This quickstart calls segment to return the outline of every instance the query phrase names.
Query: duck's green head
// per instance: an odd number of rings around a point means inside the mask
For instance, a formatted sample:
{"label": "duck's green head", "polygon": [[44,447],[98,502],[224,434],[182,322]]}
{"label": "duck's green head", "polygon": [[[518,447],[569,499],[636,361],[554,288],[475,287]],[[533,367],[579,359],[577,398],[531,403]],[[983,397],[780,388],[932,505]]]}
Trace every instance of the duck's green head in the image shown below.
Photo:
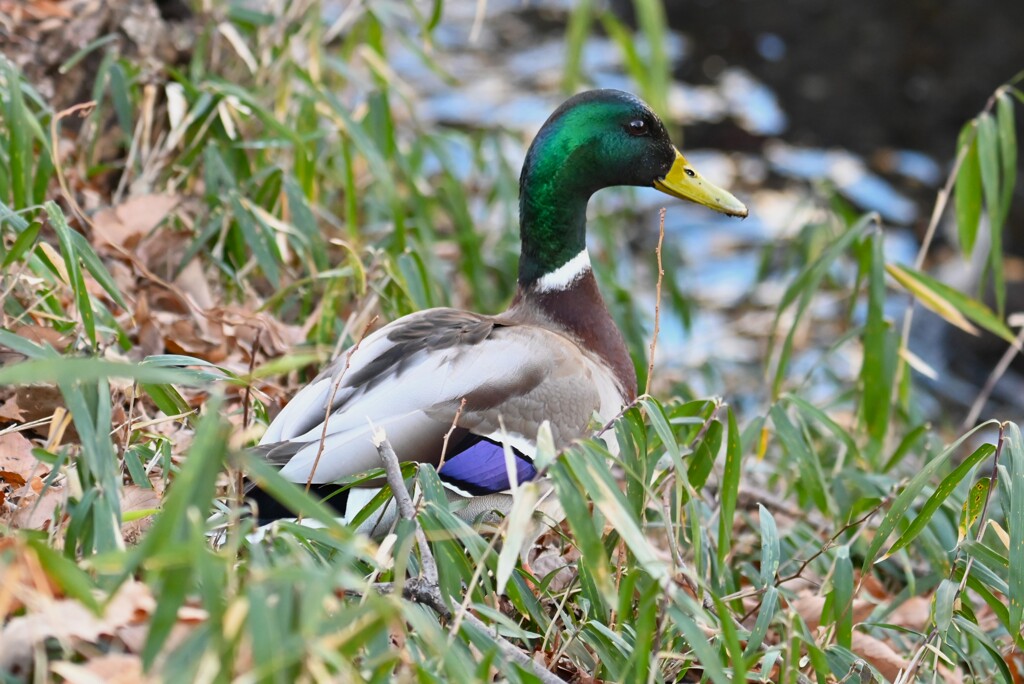
{"label": "duck's green head", "polygon": [[520,281],[529,284],[561,267],[582,252],[585,246],[585,208],[590,196],[602,188],[621,185],[654,187],[672,196],[691,201],[732,216],[747,216],[747,208],[730,193],[706,181],[673,145],[662,122],[644,102],[629,93],[616,90],[593,90],[571,97],[551,115],[538,133],[527,154],[520,182],[520,201],[523,253],[520,268]]}

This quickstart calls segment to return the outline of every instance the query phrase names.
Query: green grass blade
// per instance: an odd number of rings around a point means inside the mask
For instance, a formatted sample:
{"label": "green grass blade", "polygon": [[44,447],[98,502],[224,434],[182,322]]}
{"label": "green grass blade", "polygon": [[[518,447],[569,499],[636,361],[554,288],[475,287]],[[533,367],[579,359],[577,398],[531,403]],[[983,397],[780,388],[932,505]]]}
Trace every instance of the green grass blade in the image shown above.
{"label": "green grass blade", "polygon": [[742,463],[742,445],[741,436],[733,410],[730,406],[727,410],[728,427],[724,468],[720,487],[719,526],[717,550],[718,562],[723,565],[732,548],[732,534],[735,512],[737,504]]}
{"label": "green grass blade", "polygon": [[760,580],[762,588],[773,585],[781,562],[780,543],[777,526],[773,516],[767,508],[760,504],[758,504],[761,541],[761,557]]}
{"label": "green grass blade", "polygon": [[989,218],[990,241],[989,266],[992,273],[993,287],[997,305],[996,310],[1002,315],[1005,303],[1005,283],[1002,242],[1003,229],[1006,217],[1002,211],[1002,184],[1004,180],[1000,173],[999,150],[999,136],[995,119],[986,111],[978,117],[978,149],[983,193],[986,211]]}
{"label": "green grass blade", "polygon": [[1005,443],[1009,464],[1009,483],[1012,494],[1009,503],[1008,523],[1009,545],[1009,629],[1012,634],[1020,634],[1024,612],[1024,444],[1019,426],[1011,423],[1005,427]]}
{"label": "green grass blade", "polygon": [[981,173],[976,137],[977,122],[972,120],[961,129],[958,141],[958,149],[967,148],[955,182],[954,191],[955,205],[959,243],[966,259],[973,253],[981,216],[983,195]]}
{"label": "green grass blade", "polygon": [[68,224],[64,215],[54,201],[48,201],[44,207],[57,234],[61,247],[61,251],[70,281],[68,285],[72,288],[77,309],[87,336],[95,350],[97,344],[95,317],[91,300],[79,264],[78,254],[71,236],[72,230]]}
{"label": "green grass blade", "polygon": [[941,481],[931,496],[927,500],[919,513],[903,533],[880,560],[884,560],[905,547],[917,537],[924,529],[933,516],[952,494],[961,481],[980,463],[994,454],[996,448],[990,444],[983,444]]}
{"label": "green grass blade", "polygon": [[982,428],[990,427],[996,421],[988,421],[972,429],[963,435],[941,453],[923,466],[914,476],[896,498],[877,529],[866,553],[862,566],[862,572],[868,572],[876,561],[879,552],[897,526],[902,521],[913,502],[937,470],[944,465],[955,451],[972,435]]}

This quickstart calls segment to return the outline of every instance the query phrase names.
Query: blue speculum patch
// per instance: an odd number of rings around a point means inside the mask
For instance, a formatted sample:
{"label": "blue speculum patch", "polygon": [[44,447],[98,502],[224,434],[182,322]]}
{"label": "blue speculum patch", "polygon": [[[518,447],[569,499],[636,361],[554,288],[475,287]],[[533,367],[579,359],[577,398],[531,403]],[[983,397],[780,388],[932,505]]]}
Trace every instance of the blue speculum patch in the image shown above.
{"label": "blue speculum patch", "polygon": [[[438,473],[441,479],[473,495],[482,495],[508,490],[511,486],[506,465],[503,445],[484,437],[475,436],[475,440],[454,456],[444,462]],[[517,481],[522,482],[531,480],[538,474],[530,459],[513,447],[513,459],[516,469]]]}

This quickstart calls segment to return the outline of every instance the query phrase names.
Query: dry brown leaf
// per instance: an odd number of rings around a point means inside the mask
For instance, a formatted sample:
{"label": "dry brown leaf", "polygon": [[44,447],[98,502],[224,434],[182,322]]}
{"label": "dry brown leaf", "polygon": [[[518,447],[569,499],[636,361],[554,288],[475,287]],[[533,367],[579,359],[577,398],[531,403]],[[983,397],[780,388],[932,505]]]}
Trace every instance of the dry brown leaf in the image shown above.
{"label": "dry brown leaf", "polygon": [[1004,654],[1004,659],[1011,673],[1014,684],[1024,684],[1024,654],[1015,651],[1008,654]]}
{"label": "dry brown leaf", "polygon": [[[157,509],[160,504],[160,498],[155,490],[141,487],[137,485],[128,485],[121,491],[121,509],[123,513],[153,509]],[[132,545],[138,543],[142,535],[153,524],[153,517],[151,515],[124,523],[121,527],[122,536],[127,544]]]}
{"label": "dry brown leaf", "polygon": [[102,210],[93,217],[93,243],[99,250],[114,245],[129,249],[137,245],[141,239],[160,224],[168,214],[179,202],[179,198],[173,195],[158,195],[154,194],[131,197],[118,206]]}
{"label": "dry brown leaf", "polygon": [[[17,510],[13,514],[10,520],[12,527],[20,529],[48,529],[56,514],[58,508],[64,509],[67,497],[66,487],[52,486],[42,491],[41,495],[35,491],[30,494],[19,499]],[[35,490],[34,481],[29,483],[29,488]],[[35,478],[41,486],[41,478]]]}
{"label": "dry brown leaf", "polygon": [[851,646],[851,651],[877,669],[888,681],[893,681],[898,675],[900,671],[908,666],[908,661],[895,651],[886,643],[862,632],[854,631],[852,635]]}
{"label": "dry brown leaf", "polygon": [[184,267],[174,280],[174,284],[180,288],[182,294],[189,296],[194,304],[204,310],[212,308],[216,301],[210,289],[209,280],[204,272],[198,259],[191,259]]}
{"label": "dry brown leaf", "polygon": [[0,435],[0,470],[15,473],[21,476],[23,483],[30,480],[35,476],[44,475],[50,470],[31,453],[35,445],[18,431]]}
{"label": "dry brown leaf", "polygon": [[[22,2],[13,4],[19,6],[18,9],[24,12],[27,17],[37,20],[41,20],[54,18],[61,19],[69,19],[72,15],[68,8],[61,3],[50,0],[34,0],[28,3]],[[4,6],[10,3],[3,3]]]}
{"label": "dry brown leaf", "polygon": [[58,351],[64,351],[74,339],[72,337],[63,334],[51,327],[30,324],[20,326],[14,329],[15,334],[37,344],[48,344]]}
{"label": "dry brown leaf", "polygon": [[111,624],[119,628],[127,625],[145,622],[156,609],[157,604],[149,586],[137,580],[128,580],[119,589],[107,605],[105,611],[105,619]]}
{"label": "dry brown leaf", "polygon": [[69,684],[131,684],[157,681],[143,674],[142,660],[138,655],[109,653],[98,657],[91,658],[84,664],[79,665],[65,661],[51,663],[51,671]]}
{"label": "dry brown leaf", "polygon": [[919,596],[913,596],[902,603],[888,616],[886,622],[917,631],[922,631],[931,619],[931,602],[930,598]]}
{"label": "dry brown leaf", "polygon": [[26,545],[25,541],[17,536],[0,538],[0,584],[0,623],[11,614],[24,606],[23,599],[37,596],[50,600],[59,595],[59,590],[43,570],[35,551]]}
{"label": "dry brown leaf", "polygon": [[0,418],[20,423],[25,422],[24,414],[18,405],[16,393],[8,398],[0,408]]}
{"label": "dry brown leaf", "polygon": [[59,389],[55,385],[41,384],[17,386],[15,393],[16,407],[22,416],[22,420],[29,422],[51,417],[57,409],[64,407],[64,399]]}
{"label": "dry brown leaf", "polygon": [[107,605],[102,616],[97,616],[77,600],[55,599],[31,592],[23,599],[27,607],[26,614],[9,620],[0,633],[0,669],[16,669],[31,661],[33,649],[48,639],[56,639],[70,648],[76,642],[96,643],[100,637],[118,634],[119,630],[145,622],[156,608],[156,602],[147,586],[137,580],[124,583]]}

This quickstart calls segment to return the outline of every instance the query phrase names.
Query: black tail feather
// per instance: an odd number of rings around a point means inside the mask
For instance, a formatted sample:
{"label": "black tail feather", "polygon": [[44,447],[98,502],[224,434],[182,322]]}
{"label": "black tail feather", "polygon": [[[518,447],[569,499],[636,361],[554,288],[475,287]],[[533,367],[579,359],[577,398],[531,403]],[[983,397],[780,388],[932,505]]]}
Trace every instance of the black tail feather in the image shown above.
{"label": "black tail feather", "polygon": [[[296,517],[297,512],[292,510],[253,483],[247,482],[246,499],[254,504],[258,525],[265,525],[279,519]],[[322,500],[338,512],[339,517],[345,514],[349,496],[349,491],[344,485],[330,484],[312,484],[309,490],[310,494]]]}

